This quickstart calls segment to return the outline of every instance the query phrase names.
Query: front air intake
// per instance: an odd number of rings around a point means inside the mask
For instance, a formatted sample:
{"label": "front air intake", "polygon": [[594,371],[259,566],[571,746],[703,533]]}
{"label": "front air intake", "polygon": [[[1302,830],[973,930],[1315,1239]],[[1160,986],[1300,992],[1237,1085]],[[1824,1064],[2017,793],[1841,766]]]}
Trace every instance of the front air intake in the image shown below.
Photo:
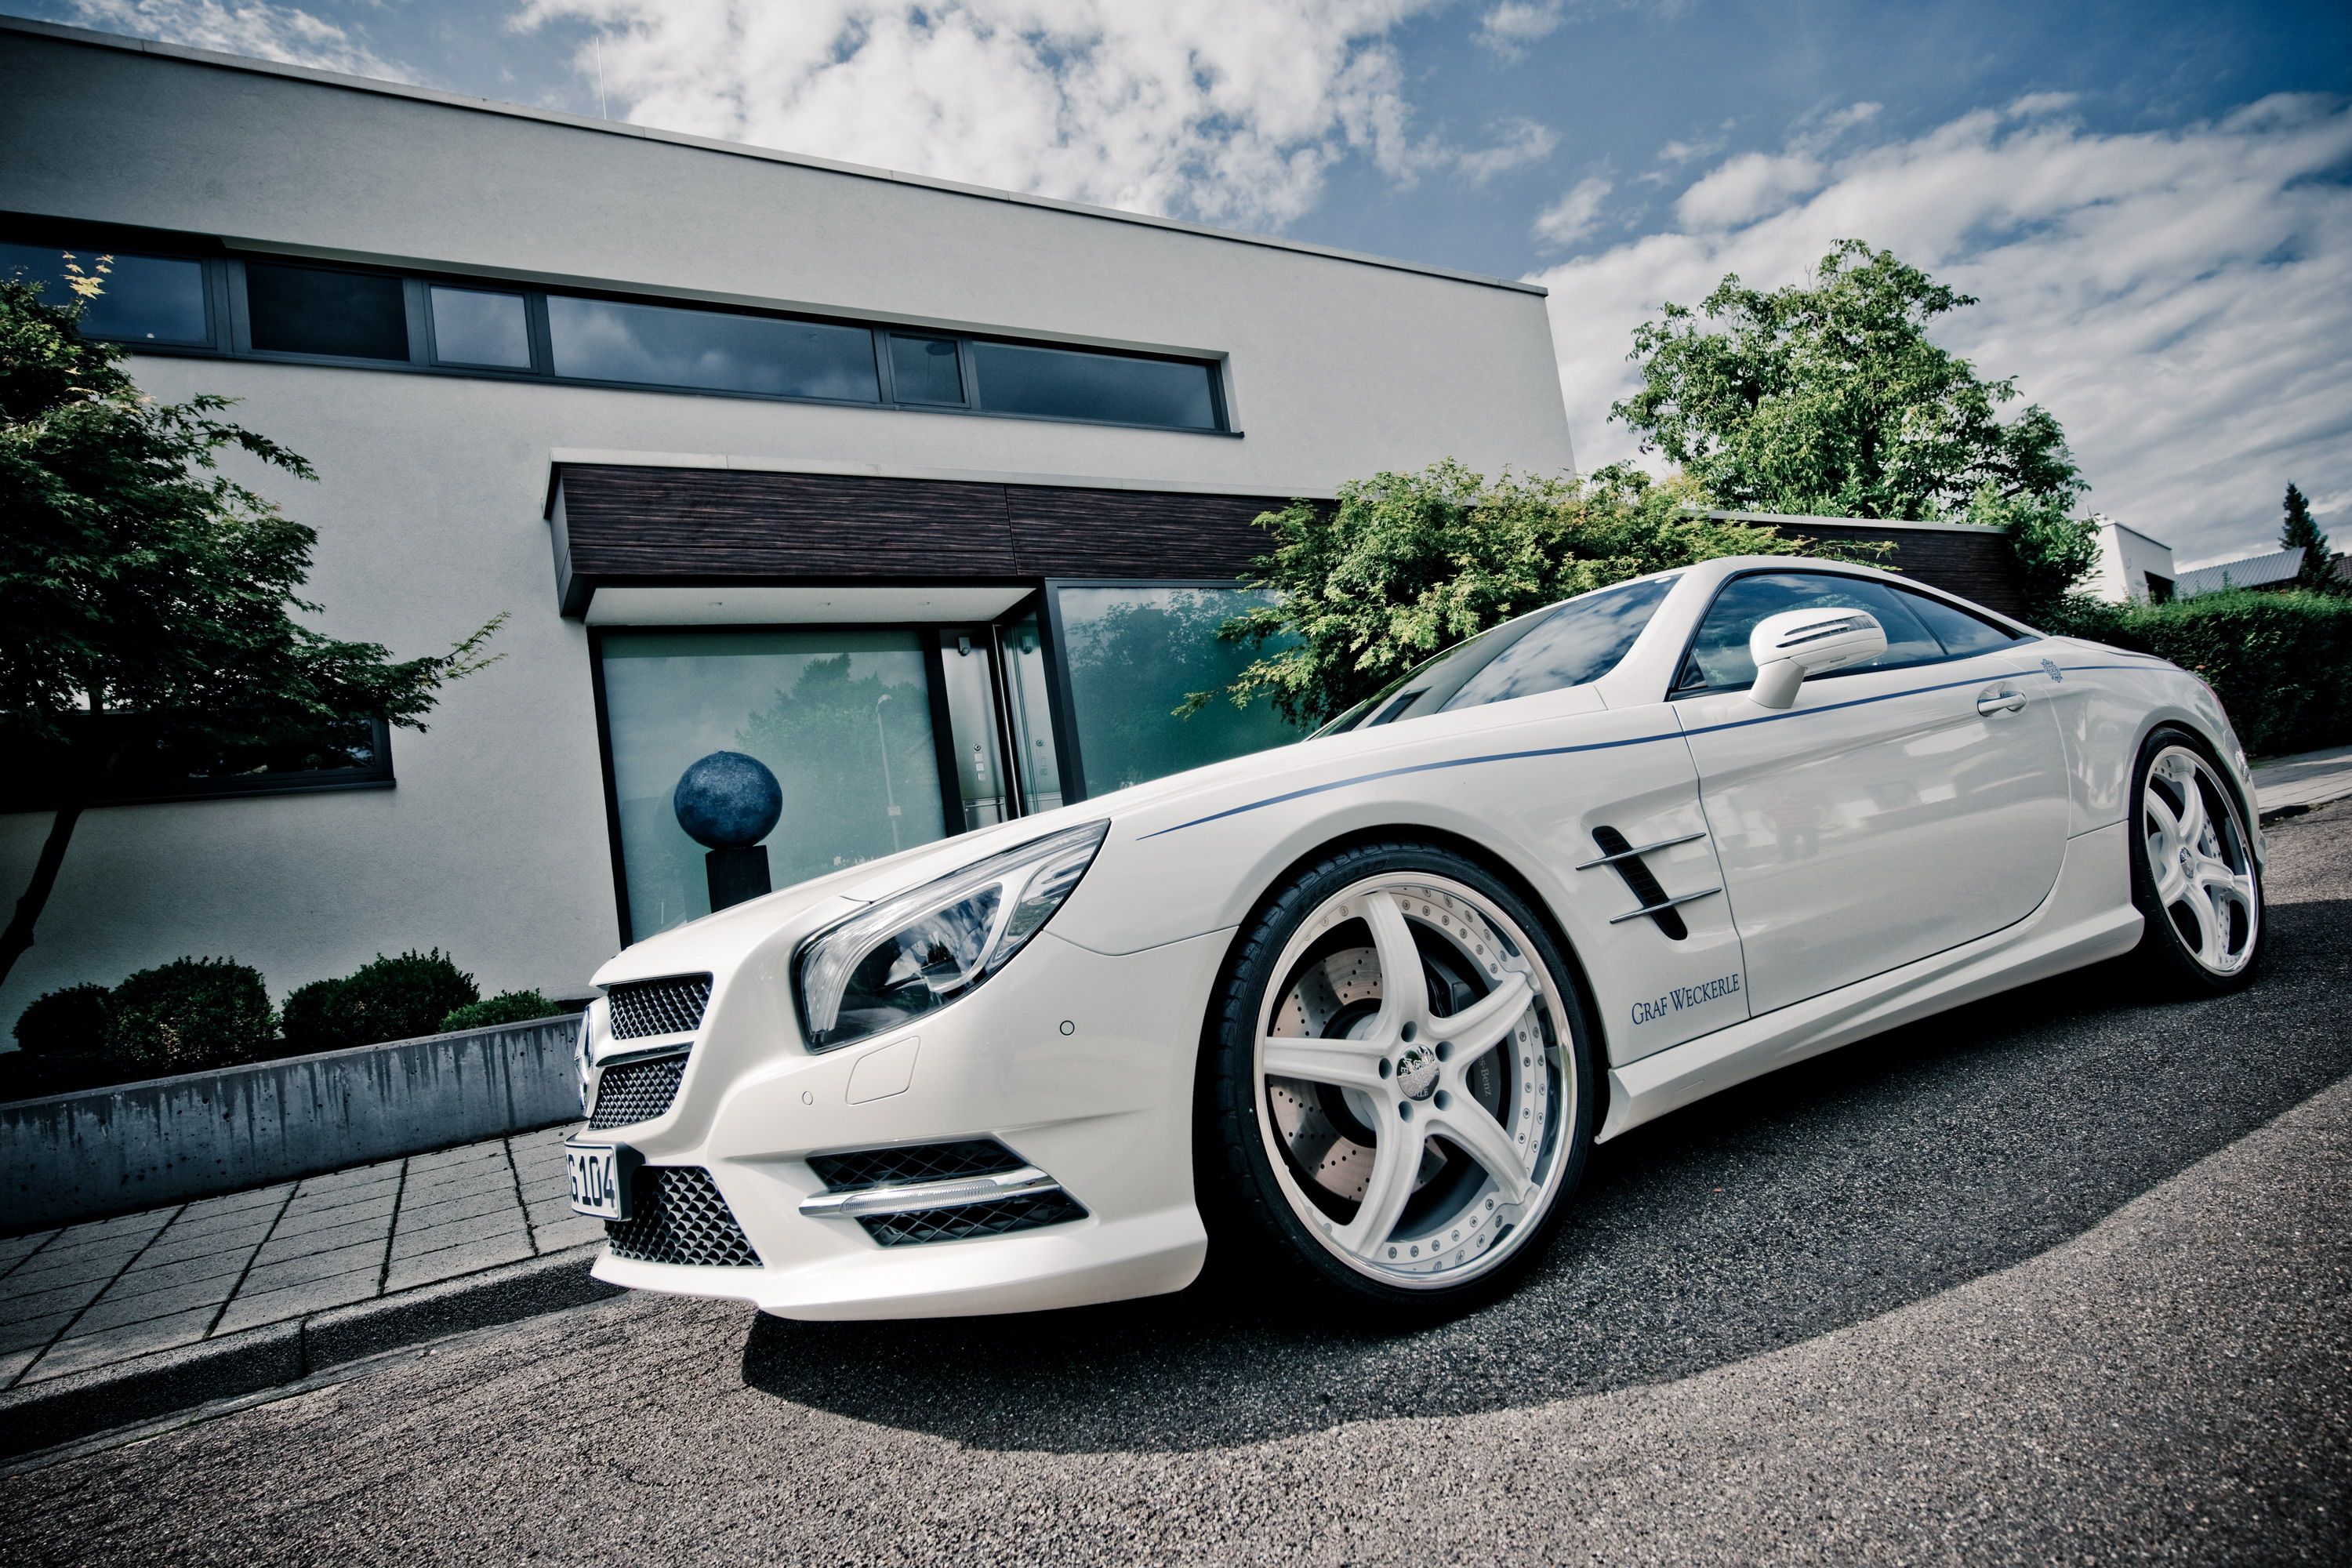
{"label": "front air intake", "polygon": [[592,1131],[650,1121],[667,1112],[677,1098],[688,1057],[683,1050],[655,1058],[622,1063],[604,1068],[598,1079],[594,1107],[587,1126]]}
{"label": "front air intake", "polygon": [[876,1243],[887,1247],[971,1239],[1062,1224],[1087,1217],[1088,1211],[1045,1172],[1028,1163],[994,1139],[979,1138],[809,1156],[808,1163],[827,1189],[800,1204],[801,1214],[817,1217],[856,1220]]}
{"label": "front air intake", "polygon": [[707,1171],[694,1166],[639,1166],[631,1182],[631,1219],[605,1222],[612,1255],[634,1260],[693,1267],[761,1267],[761,1260]]}

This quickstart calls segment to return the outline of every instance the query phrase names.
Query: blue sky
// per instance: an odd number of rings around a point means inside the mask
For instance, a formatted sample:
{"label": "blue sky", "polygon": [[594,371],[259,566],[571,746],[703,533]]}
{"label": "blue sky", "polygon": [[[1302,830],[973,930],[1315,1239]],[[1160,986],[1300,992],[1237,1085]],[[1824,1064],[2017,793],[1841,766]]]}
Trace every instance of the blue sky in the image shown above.
{"label": "blue sky", "polygon": [[1559,0],[811,0],[766,6],[719,0],[312,0],[302,7],[224,0],[0,0],[17,13],[989,184],[1174,215],[1548,284],[1571,428],[1585,465],[1632,453],[1606,409],[1628,386],[1627,334],[1664,299],[1693,302],[1727,269],[1765,285],[1794,280],[1842,235],[1887,246],[1984,300],[1939,335],[2058,413],[2095,487],[2088,503],[2173,543],[2183,565],[2267,547],[2285,482],[2300,482],[2343,545],[2352,544],[2352,9],[2343,5],[2017,4]]}

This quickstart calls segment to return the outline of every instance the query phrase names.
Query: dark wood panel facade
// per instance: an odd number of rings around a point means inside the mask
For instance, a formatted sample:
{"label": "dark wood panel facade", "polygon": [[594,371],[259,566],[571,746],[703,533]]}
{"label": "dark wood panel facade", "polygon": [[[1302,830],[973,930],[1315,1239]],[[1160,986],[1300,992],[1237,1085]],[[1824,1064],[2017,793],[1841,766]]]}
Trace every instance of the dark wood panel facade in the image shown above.
{"label": "dark wood panel facade", "polygon": [[[1286,498],[674,468],[562,465],[555,474],[550,512],[562,611],[580,616],[597,587],[672,584],[1009,582],[1075,577],[1188,580],[1236,578],[1270,542],[1253,520]],[[1822,540],[1894,539],[1897,547],[1889,563],[1901,573],[2014,616],[2022,607],[2008,543],[1999,533],[1945,530],[1874,530],[1866,525],[1790,520],[1786,529]]]}

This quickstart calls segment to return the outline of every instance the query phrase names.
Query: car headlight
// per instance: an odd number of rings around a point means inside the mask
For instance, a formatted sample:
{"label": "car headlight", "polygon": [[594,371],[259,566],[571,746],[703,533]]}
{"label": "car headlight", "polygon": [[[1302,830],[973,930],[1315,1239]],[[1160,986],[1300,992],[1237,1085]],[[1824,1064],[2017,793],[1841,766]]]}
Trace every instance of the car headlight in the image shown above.
{"label": "car headlight", "polygon": [[1108,830],[1106,820],[1049,835],[876,904],[806,939],[794,963],[794,984],[811,1049],[826,1051],[887,1030],[955,1002],[997,972],[1040,930],[1067,898],[1087,868]]}

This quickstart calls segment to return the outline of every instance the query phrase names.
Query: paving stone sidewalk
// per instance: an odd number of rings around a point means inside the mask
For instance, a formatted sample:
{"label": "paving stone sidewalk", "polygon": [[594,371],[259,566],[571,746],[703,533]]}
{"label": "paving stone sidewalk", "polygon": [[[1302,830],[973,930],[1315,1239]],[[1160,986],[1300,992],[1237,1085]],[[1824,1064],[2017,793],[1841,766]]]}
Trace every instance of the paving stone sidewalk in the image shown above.
{"label": "paving stone sidewalk", "polygon": [[575,1129],[564,1126],[347,1170],[261,1189],[0,1240],[0,1389],[15,1387],[401,1291],[602,1239],[601,1223],[572,1215],[561,1144]]}
{"label": "paving stone sidewalk", "polygon": [[2314,805],[2352,795],[2352,745],[2268,759],[2254,767],[2253,775],[2258,811],[2265,814],[2291,807]]}

